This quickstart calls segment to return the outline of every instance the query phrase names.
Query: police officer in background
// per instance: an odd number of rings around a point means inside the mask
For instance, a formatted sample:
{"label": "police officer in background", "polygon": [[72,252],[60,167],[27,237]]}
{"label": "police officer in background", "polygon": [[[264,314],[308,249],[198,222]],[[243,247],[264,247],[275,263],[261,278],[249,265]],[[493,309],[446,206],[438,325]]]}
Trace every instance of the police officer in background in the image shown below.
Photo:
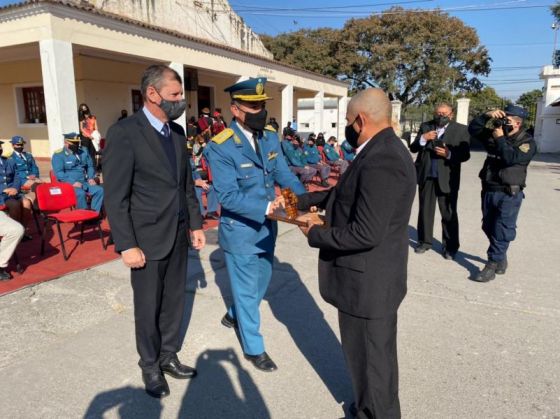
{"label": "police officer in background", "polygon": [[487,282],[494,279],[496,274],[505,274],[507,267],[507,251],[510,242],[514,240],[516,235],[516,222],[524,195],[523,189],[526,185],[527,167],[537,151],[536,145],[531,135],[522,128],[523,121],[527,116],[526,110],[519,106],[509,105],[503,110],[493,110],[479,116],[471,121],[468,128],[471,136],[480,140],[484,145],[487,152],[487,157],[479,174],[482,182],[482,209],[483,215],[482,228],[491,243],[487,251],[488,260],[487,264],[474,280],[480,282]]}
{"label": "police officer in background", "polygon": [[16,165],[16,172],[22,183],[22,188],[29,190],[34,183],[42,183],[40,176],[39,169],[31,153],[24,151],[24,147],[25,141],[23,137],[15,135],[17,136],[12,137],[11,141],[13,152],[10,157]]}
{"label": "police officer in background", "polygon": [[224,254],[232,291],[233,303],[221,321],[223,325],[230,328],[238,328],[245,358],[261,371],[273,371],[278,368],[265,350],[263,337],[260,332],[260,318],[259,307],[271,280],[277,224],[266,216],[281,204],[282,199],[275,196],[275,182],[282,187],[289,187],[297,195],[305,193],[305,189],[289,169],[283,157],[278,137],[274,128],[266,126],[267,111],[264,104],[268,97],[264,89],[266,78],[257,78],[238,82],[224,90],[231,95],[231,112],[235,118],[230,127],[211,139],[204,152],[213,174],[213,182],[221,208],[219,232],[219,242]]}
{"label": "police officer in background", "polygon": [[58,181],[72,184],[76,193],[77,201],[77,208],[82,209],[87,209],[86,193],[92,194],[91,209],[95,211],[100,212],[103,202],[104,191],[102,187],[98,185],[95,179],[95,167],[93,162],[87,149],[80,147],[80,134],[73,132],[64,134],[65,146],[54,153],[51,162],[54,173]]}

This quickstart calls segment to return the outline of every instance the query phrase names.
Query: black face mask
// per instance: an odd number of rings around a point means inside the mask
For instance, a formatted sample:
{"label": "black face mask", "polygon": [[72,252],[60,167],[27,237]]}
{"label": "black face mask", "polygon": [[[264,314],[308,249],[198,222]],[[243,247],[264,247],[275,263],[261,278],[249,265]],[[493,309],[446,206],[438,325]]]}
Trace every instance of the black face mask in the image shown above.
{"label": "black face mask", "polygon": [[68,148],[72,153],[77,154],[79,149],[79,145],[77,144],[72,144],[68,145]]}
{"label": "black face mask", "polygon": [[245,119],[244,124],[254,132],[258,131],[262,131],[266,125],[267,113],[266,109],[264,108],[257,113],[253,113],[245,112]]}
{"label": "black face mask", "polygon": [[186,106],[186,99],[181,99],[176,101],[172,101],[166,100],[158,93],[161,97],[161,101],[159,105],[160,108],[165,114],[170,121],[175,120],[181,116],[185,112]]}
{"label": "black face mask", "polygon": [[450,122],[450,118],[446,116],[441,116],[437,115],[436,117],[435,115],[434,122],[435,122],[437,126],[441,128],[445,126]]}
{"label": "black face mask", "polygon": [[353,148],[358,148],[358,143],[361,132],[356,132],[353,127],[353,125],[356,121],[358,117],[356,117],[356,119],[350,124],[345,127],[345,137],[348,142],[352,147]]}
{"label": "black face mask", "polygon": [[16,152],[21,153],[23,152],[24,147],[22,146],[13,146],[13,148]]}

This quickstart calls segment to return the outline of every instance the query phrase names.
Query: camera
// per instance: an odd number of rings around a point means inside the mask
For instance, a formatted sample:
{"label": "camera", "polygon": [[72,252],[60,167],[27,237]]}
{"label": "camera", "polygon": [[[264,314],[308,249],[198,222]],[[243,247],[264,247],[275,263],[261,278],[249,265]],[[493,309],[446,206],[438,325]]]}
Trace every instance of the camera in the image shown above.
{"label": "camera", "polygon": [[497,118],[492,121],[492,124],[494,128],[498,128],[509,124],[509,120],[507,117],[503,117],[501,118]]}

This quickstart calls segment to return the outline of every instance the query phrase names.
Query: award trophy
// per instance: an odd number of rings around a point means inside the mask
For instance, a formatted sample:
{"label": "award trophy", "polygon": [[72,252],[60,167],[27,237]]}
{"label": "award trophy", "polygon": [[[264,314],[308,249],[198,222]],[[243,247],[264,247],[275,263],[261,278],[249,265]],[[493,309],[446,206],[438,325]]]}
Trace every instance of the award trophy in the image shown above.
{"label": "award trophy", "polygon": [[269,219],[286,222],[292,224],[305,227],[308,220],[320,220],[322,225],[323,221],[318,214],[309,212],[307,213],[298,211],[297,207],[298,201],[297,195],[289,188],[284,188],[280,190],[284,199],[285,207],[284,209],[280,208],[276,210],[271,214],[267,215]]}

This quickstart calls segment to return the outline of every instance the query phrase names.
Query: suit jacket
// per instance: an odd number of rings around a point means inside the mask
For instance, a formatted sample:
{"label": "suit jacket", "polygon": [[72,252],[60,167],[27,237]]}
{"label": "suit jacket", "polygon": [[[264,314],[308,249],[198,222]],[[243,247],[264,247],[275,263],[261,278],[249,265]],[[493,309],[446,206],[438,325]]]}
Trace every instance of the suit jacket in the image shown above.
{"label": "suit jacket", "polygon": [[314,204],[326,210],[326,227],[314,227],[309,231],[308,240],[310,246],[319,248],[319,278],[320,292],[324,299],[345,313],[364,318],[380,318],[396,312],[406,293],[408,246],[408,223],[415,192],[415,176],[413,163],[409,153],[390,127],[374,136],[360,152],[334,188],[323,192],[308,193],[300,197],[298,206],[303,210]]}
{"label": "suit jacket", "polygon": [[275,199],[275,183],[283,187],[289,187],[297,194],[304,194],[306,190],[286,164],[276,132],[266,129],[259,135],[258,142],[261,155],[260,158],[234,120],[229,128],[223,131],[212,139],[205,148],[204,154],[210,166],[213,176],[213,185],[217,193],[221,208],[219,231],[219,243],[224,251],[235,254],[255,254],[274,251],[277,223],[266,218],[266,210],[269,203]]}
{"label": "suit jacket", "polygon": [[118,122],[109,129],[103,156],[103,171],[106,209],[116,250],[121,251],[137,246],[141,248],[148,260],[161,260],[169,254],[174,244],[179,218],[181,212],[191,230],[202,229],[202,219],[194,189],[194,185],[185,145],[185,135],[182,127],[170,121],[171,137],[175,150],[178,176],[175,176],[158,135],[142,111]]}
{"label": "suit jacket", "polygon": [[431,162],[433,158],[436,158],[438,171],[438,182],[440,189],[443,193],[448,193],[459,190],[461,163],[470,159],[470,137],[466,126],[455,122],[451,121],[445,130],[443,136],[439,139],[445,142],[451,152],[450,159],[436,157],[433,148],[433,142],[429,141],[425,146],[420,145],[420,138],[425,133],[434,130],[436,126],[435,121],[429,121],[422,124],[418,133],[415,139],[410,145],[410,151],[418,154],[415,164],[417,172],[417,181],[419,185],[423,185],[430,174],[431,170]]}

